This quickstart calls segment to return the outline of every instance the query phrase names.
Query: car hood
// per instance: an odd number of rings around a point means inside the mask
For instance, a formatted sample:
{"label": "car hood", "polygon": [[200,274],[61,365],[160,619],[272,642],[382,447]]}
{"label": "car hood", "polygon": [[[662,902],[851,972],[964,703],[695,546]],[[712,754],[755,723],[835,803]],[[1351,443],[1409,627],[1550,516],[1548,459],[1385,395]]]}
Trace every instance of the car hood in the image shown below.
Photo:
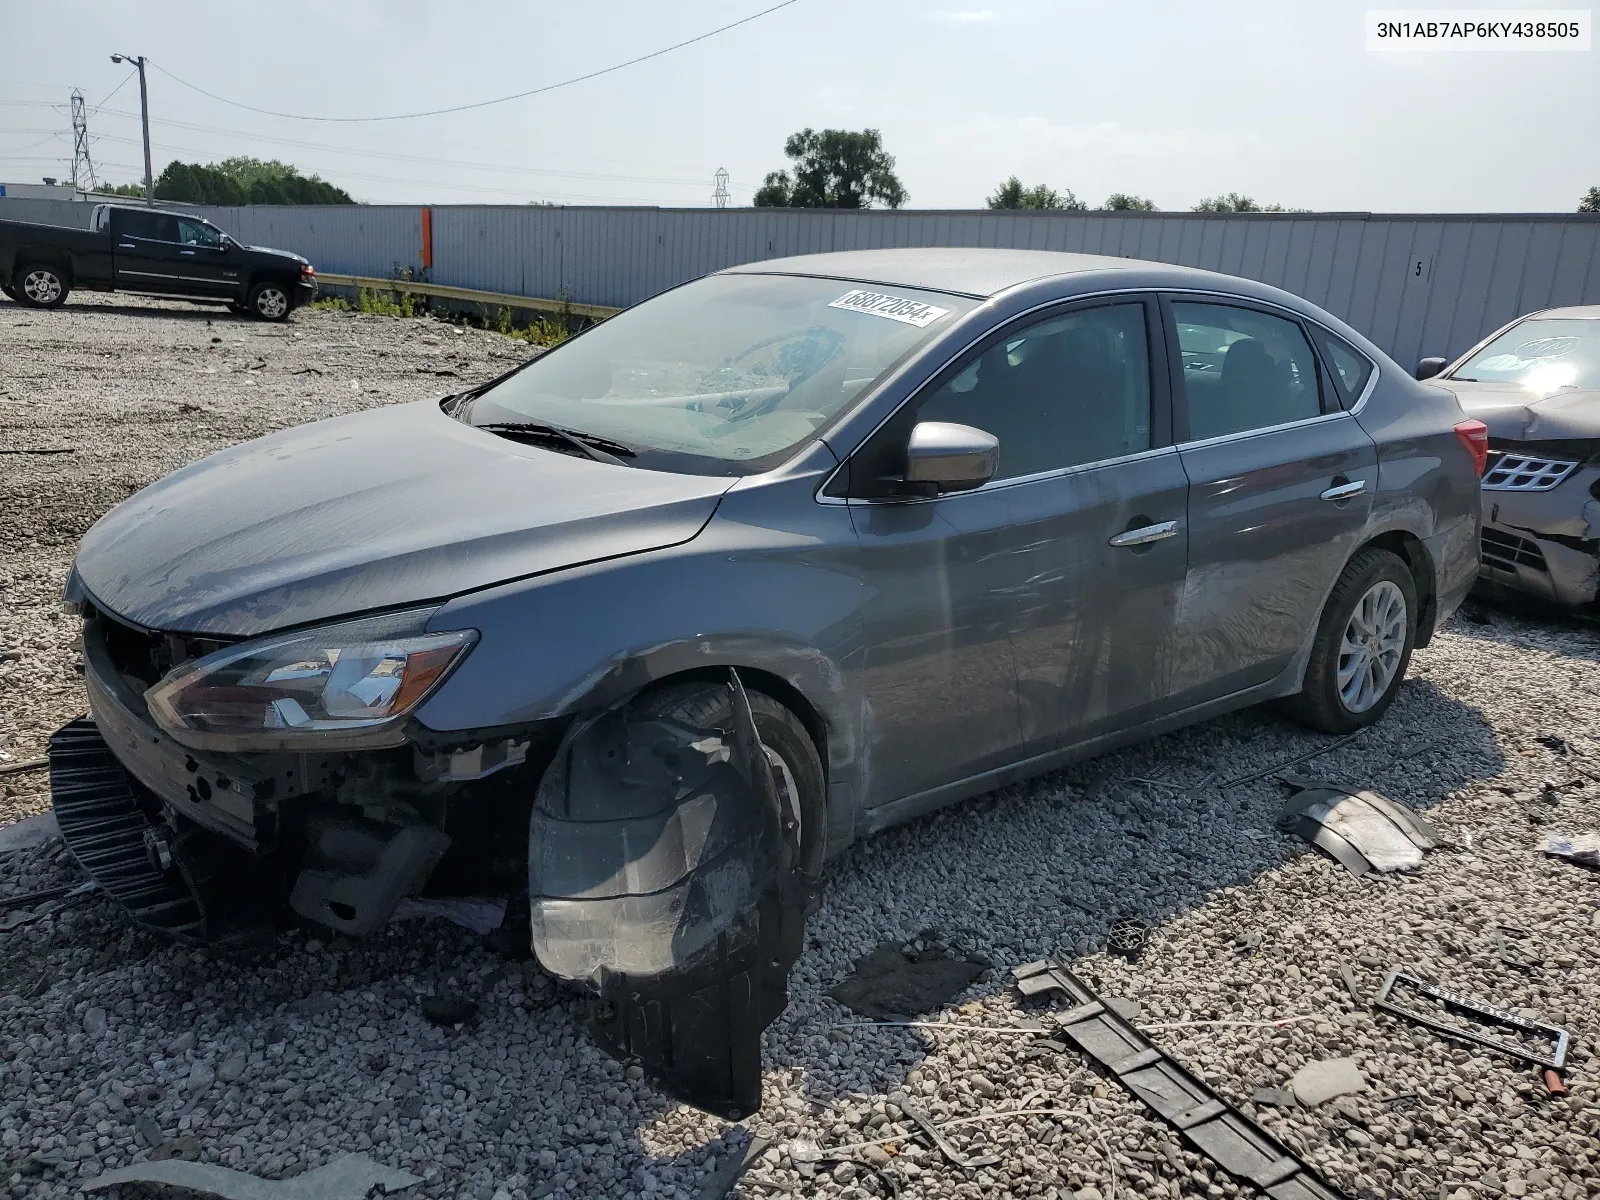
{"label": "car hood", "polygon": [[308,264],[309,260],[300,254],[282,249],[256,245],[248,245],[247,249],[253,252],[284,257],[303,264]]}
{"label": "car hood", "polygon": [[517,578],[689,541],[703,528],[732,479],[656,472],[602,463],[507,440],[457,422],[430,401],[372,410],[289,429],[221,452],[166,477],[107,513],[82,539],[76,564],[79,581],[100,607],[141,626],[167,631],[245,636],[376,609],[434,601]]}
{"label": "car hood", "polygon": [[1544,442],[1600,438],[1600,391],[1575,389],[1558,390],[1543,394],[1507,383],[1440,379],[1432,381],[1454,393],[1467,415],[1488,425],[1490,438]]}

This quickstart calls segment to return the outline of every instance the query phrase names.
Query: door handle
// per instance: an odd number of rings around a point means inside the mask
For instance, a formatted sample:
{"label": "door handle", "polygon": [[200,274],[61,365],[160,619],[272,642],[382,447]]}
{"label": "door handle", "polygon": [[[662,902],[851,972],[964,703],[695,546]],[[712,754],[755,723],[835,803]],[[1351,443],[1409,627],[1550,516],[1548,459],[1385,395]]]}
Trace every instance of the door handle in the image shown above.
{"label": "door handle", "polygon": [[181,250],[179,255],[188,256],[194,256],[195,251],[191,250]]}
{"label": "door handle", "polygon": [[1340,484],[1336,484],[1320,493],[1320,499],[1327,501],[1336,501],[1348,499],[1364,494],[1366,490],[1366,481],[1360,479]]}
{"label": "door handle", "polygon": [[117,248],[127,250],[133,250],[137,247],[131,243],[119,243]]}
{"label": "door handle", "polygon": [[1125,531],[1111,538],[1109,544],[1114,547],[1128,547],[1144,545],[1176,536],[1177,530],[1176,519],[1158,523]]}

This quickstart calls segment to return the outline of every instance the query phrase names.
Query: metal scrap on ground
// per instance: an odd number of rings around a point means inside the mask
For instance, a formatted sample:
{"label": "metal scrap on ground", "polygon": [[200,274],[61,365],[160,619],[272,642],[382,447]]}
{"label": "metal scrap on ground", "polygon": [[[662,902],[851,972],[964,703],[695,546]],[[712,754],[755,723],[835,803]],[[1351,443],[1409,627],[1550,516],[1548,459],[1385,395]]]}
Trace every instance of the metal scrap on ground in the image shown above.
{"label": "metal scrap on ground", "polygon": [[326,1165],[285,1180],[267,1180],[213,1164],[172,1160],[135,1164],[109,1171],[80,1186],[84,1192],[94,1192],[118,1185],[132,1183],[163,1184],[226,1200],[359,1200],[408,1188],[422,1182],[420,1178],[383,1165],[363,1155],[348,1155]]}
{"label": "metal scrap on ground", "polygon": [[1560,837],[1550,837],[1546,842],[1544,850],[1547,855],[1564,859],[1591,868],[1600,869],[1600,832]]}
{"label": "metal scrap on ground", "polygon": [[[1397,968],[1389,971],[1373,1002],[1376,1007],[1427,1027],[1445,1036],[1497,1051],[1542,1069],[1559,1072],[1564,1069],[1569,1040],[1568,1030],[1531,1020],[1410,975]],[[1536,1039],[1547,1044],[1547,1049],[1535,1050],[1526,1044],[1493,1038],[1465,1025],[1446,1022],[1442,1014],[1452,1012],[1485,1024],[1512,1031],[1525,1039]],[[1432,1012],[1401,1004],[1397,997],[1401,993],[1409,993],[1433,1004]]]}
{"label": "metal scrap on ground", "polygon": [[1137,1029],[1110,1009],[1082,980],[1060,964],[1040,961],[1014,968],[1017,990],[1026,997],[1056,992],[1074,1007],[1059,1016],[1063,1034],[1178,1130],[1187,1141],[1228,1173],[1251,1182],[1272,1200],[1337,1200],[1341,1195],[1309,1166],[1261,1128],[1228,1105],[1197,1078],[1162,1053]]}
{"label": "metal scrap on ground", "polygon": [[1278,815],[1278,829],[1297,835],[1328,853],[1358,878],[1374,870],[1385,873],[1420,867],[1424,853],[1439,846],[1444,841],[1431,824],[1419,815],[1372,790],[1349,792],[1337,785],[1288,775],[1283,782],[1297,790]]}

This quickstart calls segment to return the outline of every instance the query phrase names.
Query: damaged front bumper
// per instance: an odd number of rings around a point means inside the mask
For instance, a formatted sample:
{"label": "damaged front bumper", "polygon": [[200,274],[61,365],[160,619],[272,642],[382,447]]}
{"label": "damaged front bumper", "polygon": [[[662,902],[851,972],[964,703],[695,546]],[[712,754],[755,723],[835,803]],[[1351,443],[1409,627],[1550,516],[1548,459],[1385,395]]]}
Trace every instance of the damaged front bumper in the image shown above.
{"label": "damaged front bumper", "polygon": [[479,740],[430,738],[422,729],[402,747],[362,752],[233,754],[192,750],[173,740],[152,718],[142,696],[164,663],[143,652],[147,646],[168,646],[168,657],[184,654],[181,639],[137,629],[91,609],[83,627],[84,676],[92,717],[59,730],[50,747],[53,800],[66,842],[85,869],[148,928],[197,942],[229,940],[269,926],[284,907],[339,932],[363,936],[385,925],[399,902],[430,885],[515,890],[524,871],[520,843],[530,801],[517,806],[512,776],[538,740],[537,730]]}
{"label": "damaged front bumper", "polygon": [[[1592,607],[1600,598],[1600,466],[1579,466],[1555,486],[1547,489],[1505,490],[1487,481],[1483,494],[1484,517],[1480,579],[1488,585],[1524,593],[1567,608]],[[1492,468],[1487,479],[1495,479]]]}

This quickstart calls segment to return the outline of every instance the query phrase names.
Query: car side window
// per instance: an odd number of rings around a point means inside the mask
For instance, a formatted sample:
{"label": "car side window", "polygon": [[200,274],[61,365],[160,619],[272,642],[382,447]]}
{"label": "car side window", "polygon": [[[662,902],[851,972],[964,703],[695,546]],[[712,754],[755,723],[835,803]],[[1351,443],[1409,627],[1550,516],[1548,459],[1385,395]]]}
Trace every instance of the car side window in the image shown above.
{"label": "car side window", "polygon": [[121,214],[119,224],[121,236],[147,240],[178,242],[178,220],[168,214],[127,211]]}
{"label": "car side window", "polygon": [[976,356],[918,406],[917,420],[961,423],[993,434],[1000,441],[998,479],[1014,478],[1135,453],[1152,447],[1150,363],[1144,303],[1130,302],[1079,310],[1045,319],[1011,333]]}
{"label": "car side window", "polygon": [[1171,305],[1182,357],[1190,440],[1200,440],[1274,426],[1318,416],[1322,412],[1316,358],[1298,322],[1253,309],[1221,304],[1178,301]]}
{"label": "car side window", "polygon": [[1359,399],[1375,369],[1372,362],[1347,342],[1326,330],[1313,326],[1313,336],[1323,354],[1325,362],[1330,366],[1334,384],[1346,409],[1352,408]]}
{"label": "car side window", "polygon": [[201,221],[177,218],[178,241],[184,244],[211,247],[220,247],[222,243],[220,231]]}

